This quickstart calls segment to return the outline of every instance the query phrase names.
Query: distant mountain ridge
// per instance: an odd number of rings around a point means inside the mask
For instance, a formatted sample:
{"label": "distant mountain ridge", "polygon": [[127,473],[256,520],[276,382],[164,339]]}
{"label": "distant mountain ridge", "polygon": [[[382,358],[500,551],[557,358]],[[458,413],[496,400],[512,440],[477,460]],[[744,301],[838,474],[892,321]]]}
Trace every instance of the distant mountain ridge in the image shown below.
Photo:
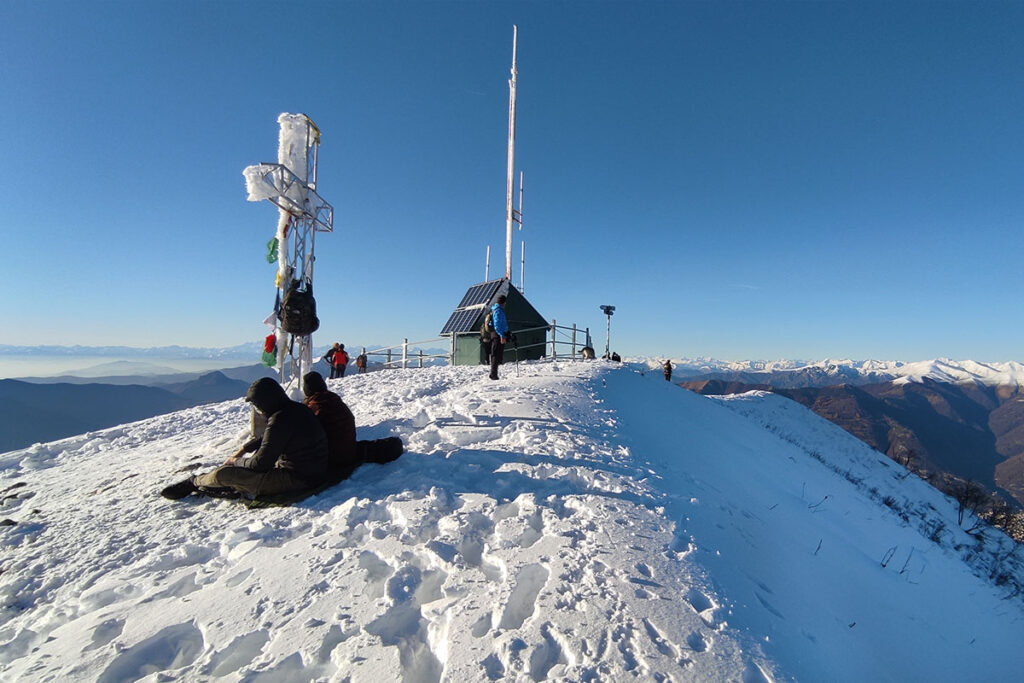
{"label": "distant mountain ridge", "polygon": [[[750,384],[730,379],[693,379],[679,382],[680,386],[705,395],[726,395],[760,390],[779,394],[804,405],[879,451],[924,476],[941,488],[950,484],[949,476],[982,484],[986,489],[1024,506],[1024,389],[1015,384],[986,384],[976,380],[963,382],[939,381],[923,375],[911,379],[907,377],[872,384],[847,382],[822,386],[771,384],[781,373],[760,376],[770,381]],[[799,377],[808,381],[814,373],[801,373]]]}
{"label": "distant mountain ridge", "polygon": [[124,385],[137,384],[147,386],[157,386],[176,385],[197,380],[214,372],[221,373],[230,379],[243,381],[249,383],[264,376],[275,376],[274,371],[261,364],[250,364],[242,366],[221,369],[217,371],[204,371],[184,372],[173,370],[164,374],[125,374],[97,376],[85,376],[74,374],[40,377],[18,377],[14,379],[35,384],[91,384],[98,383],[114,385]]}
{"label": "distant mountain ridge", "polygon": [[40,442],[46,442],[135,421],[207,403],[225,401],[243,396],[251,382],[230,378],[221,372],[215,371],[190,380],[162,386],[144,386],[139,384],[83,383],[32,383],[8,379],[0,380],[0,403],[5,407],[0,413],[0,453],[21,448]]}
{"label": "distant mountain ridge", "polygon": [[0,355],[19,356],[84,356],[138,358],[155,357],[167,359],[237,359],[258,360],[263,346],[262,342],[250,342],[232,347],[217,348],[213,347],[186,347],[174,345],[159,347],[96,346],[74,345],[70,346],[52,345],[29,346],[25,345],[0,345]]}

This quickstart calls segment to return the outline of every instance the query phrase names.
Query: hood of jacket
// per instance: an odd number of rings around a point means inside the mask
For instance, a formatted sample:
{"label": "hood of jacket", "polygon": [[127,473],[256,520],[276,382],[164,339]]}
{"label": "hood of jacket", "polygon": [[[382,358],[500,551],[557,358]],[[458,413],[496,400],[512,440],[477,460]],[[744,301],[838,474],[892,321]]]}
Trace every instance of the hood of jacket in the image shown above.
{"label": "hood of jacket", "polygon": [[245,399],[252,404],[265,415],[270,416],[285,407],[290,400],[284,390],[276,380],[266,377],[258,380],[249,387]]}
{"label": "hood of jacket", "polygon": [[303,376],[302,381],[302,389],[304,396],[308,397],[319,393],[329,391],[326,382],[320,373],[313,371]]}

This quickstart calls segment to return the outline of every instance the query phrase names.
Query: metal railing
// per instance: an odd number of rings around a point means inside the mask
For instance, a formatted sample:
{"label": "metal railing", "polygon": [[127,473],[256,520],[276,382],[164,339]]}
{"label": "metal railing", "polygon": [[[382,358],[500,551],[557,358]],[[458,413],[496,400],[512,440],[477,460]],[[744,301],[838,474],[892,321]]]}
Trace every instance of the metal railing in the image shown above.
{"label": "metal railing", "polygon": [[[529,348],[548,347],[549,353],[546,355],[552,359],[559,357],[559,348],[565,356],[567,346],[569,358],[575,359],[581,356],[581,350],[587,345],[586,341],[589,337],[589,328],[579,328],[574,324],[570,326],[559,326],[553,319],[550,325],[519,329],[515,330],[515,334],[544,330],[548,333],[546,341],[517,346],[520,350]],[[582,339],[577,338],[582,335]]]}
{"label": "metal railing", "polygon": [[[590,337],[589,328],[578,328],[575,323],[569,327],[557,325],[556,320],[553,319],[549,327],[550,333],[551,358],[557,358],[559,345],[569,347],[569,355],[573,360],[582,355],[581,350],[587,346],[587,341]],[[582,333],[582,341],[577,339],[579,333]],[[562,339],[559,339],[560,330]]]}
{"label": "metal railing", "polygon": [[408,368],[412,362],[415,367],[424,367],[424,362],[437,359],[450,364],[454,353],[450,351],[443,354],[432,354],[426,353],[420,348],[410,353],[411,348],[439,342],[444,342],[450,345],[451,341],[448,336],[420,341],[410,342],[405,338],[401,344],[368,351],[362,346],[362,353],[368,357],[380,357],[385,360],[379,364],[385,369]]}
{"label": "metal railing", "polygon": [[[405,338],[401,344],[369,350],[362,346],[362,353],[369,358],[374,357],[383,359],[378,365],[383,369],[417,367],[421,368],[431,361],[443,361],[447,364],[453,364],[455,353],[455,335],[412,342]],[[515,333],[523,333],[544,330],[548,333],[543,341],[515,347],[521,350],[546,346],[549,352],[547,356],[552,359],[568,354],[571,359],[582,358],[581,350],[586,346],[590,328],[579,328],[574,324],[570,326],[560,326],[553,319],[550,325],[519,329]],[[441,342],[449,346],[449,351],[445,353],[426,354],[421,347],[410,351],[414,347],[420,347]]]}

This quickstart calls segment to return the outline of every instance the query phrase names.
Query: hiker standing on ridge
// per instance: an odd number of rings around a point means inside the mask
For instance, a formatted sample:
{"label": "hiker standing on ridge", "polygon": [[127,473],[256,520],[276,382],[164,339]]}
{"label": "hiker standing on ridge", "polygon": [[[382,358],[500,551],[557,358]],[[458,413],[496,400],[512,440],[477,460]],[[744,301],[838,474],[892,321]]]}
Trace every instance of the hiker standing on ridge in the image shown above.
{"label": "hiker standing on ridge", "polygon": [[490,340],[490,380],[498,380],[498,366],[503,362],[503,347],[509,335],[509,329],[504,308],[506,301],[506,295],[499,295],[496,303],[491,306],[491,321],[493,329]]}
{"label": "hiker standing on ridge", "polygon": [[299,492],[316,488],[325,478],[328,471],[328,440],[319,420],[309,408],[289,399],[283,388],[273,378],[261,378],[250,386],[245,397],[258,411],[268,418],[265,431],[245,444],[220,467],[208,473],[194,476],[161,490],[161,496],[174,500],[183,498],[201,489],[230,489],[252,499],[259,496]]}
{"label": "hiker standing on ridge", "polygon": [[344,344],[337,343],[332,359],[332,366],[331,379],[344,377],[349,359],[349,355],[345,350]]}
{"label": "hiker standing on ridge", "polygon": [[671,381],[672,367],[670,360],[666,360],[663,367],[665,379],[668,381]]}
{"label": "hiker standing on ridge", "polygon": [[330,369],[330,375],[333,380],[334,376],[334,355],[338,352],[340,344],[336,342],[323,356],[322,360],[326,361]]}

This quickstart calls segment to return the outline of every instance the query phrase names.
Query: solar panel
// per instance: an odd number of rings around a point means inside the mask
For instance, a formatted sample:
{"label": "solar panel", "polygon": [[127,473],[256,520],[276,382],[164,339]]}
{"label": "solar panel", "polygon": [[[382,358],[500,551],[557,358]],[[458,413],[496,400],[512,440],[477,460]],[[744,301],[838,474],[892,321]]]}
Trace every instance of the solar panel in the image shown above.
{"label": "solar panel", "polygon": [[458,309],[453,312],[441,332],[442,335],[452,333],[464,333],[473,331],[476,327],[475,323],[481,316],[485,309],[483,305],[465,309]]}
{"label": "solar panel", "polygon": [[491,303],[505,280],[499,279],[471,286],[463,297],[456,310],[452,313],[440,334],[458,334],[472,332],[478,327],[477,323],[482,318],[487,305]]}
{"label": "solar panel", "polygon": [[470,306],[476,306],[490,302],[496,292],[501,285],[503,281],[499,279],[472,286],[464,296],[457,308],[460,309]]}

